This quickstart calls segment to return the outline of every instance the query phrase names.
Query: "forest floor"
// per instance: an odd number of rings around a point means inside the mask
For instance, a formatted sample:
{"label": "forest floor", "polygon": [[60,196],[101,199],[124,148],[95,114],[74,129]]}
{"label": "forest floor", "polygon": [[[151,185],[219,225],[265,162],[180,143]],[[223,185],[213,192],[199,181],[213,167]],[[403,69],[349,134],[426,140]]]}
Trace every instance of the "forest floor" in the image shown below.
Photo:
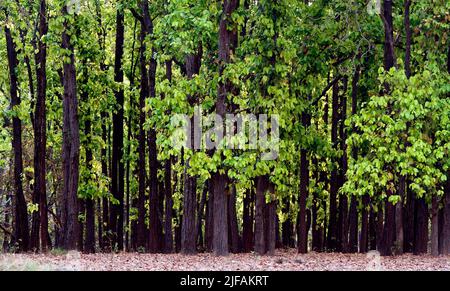
{"label": "forest floor", "polygon": [[352,254],[310,253],[306,255],[297,254],[295,250],[279,251],[273,256],[258,256],[254,254],[233,254],[226,257],[216,257],[210,254],[199,254],[194,256],[158,254],[131,254],[127,253],[111,254],[98,254],[88,255],[75,252],[43,255],[26,254],[14,255],[0,255],[0,270],[32,270],[103,271],[217,271],[310,271],[314,270],[323,271],[348,271],[381,270],[408,271],[421,270],[425,271],[438,270],[450,270],[450,257],[439,257],[406,255],[397,257],[382,258],[375,251],[366,255]]}

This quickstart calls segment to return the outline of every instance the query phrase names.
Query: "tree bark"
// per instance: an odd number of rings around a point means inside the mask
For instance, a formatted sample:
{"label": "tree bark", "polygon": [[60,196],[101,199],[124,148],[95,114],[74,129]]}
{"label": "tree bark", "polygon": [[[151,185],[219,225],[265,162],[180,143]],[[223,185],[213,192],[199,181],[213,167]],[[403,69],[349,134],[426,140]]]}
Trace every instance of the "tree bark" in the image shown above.
{"label": "tree bark", "polygon": [[[305,149],[301,149],[300,174],[300,186],[299,205],[299,209],[298,236],[298,252],[302,254],[306,254],[308,250],[308,245],[307,247],[308,239],[307,241],[308,235],[306,221],[306,201],[308,197],[309,193],[308,189],[309,187],[309,166],[308,151]],[[309,114],[303,111],[302,116],[302,124],[305,129],[309,127],[311,123],[311,118]]]}
{"label": "tree bark", "polygon": [[35,56],[35,60],[37,81],[37,97],[35,111],[35,122],[34,135],[35,139],[34,146],[34,176],[33,203],[39,205],[39,212],[34,212],[33,216],[31,240],[30,248],[36,250],[40,248],[42,252],[46,252],[48,243],[48,219],[47,212],[46,177],[46,103],[45,105],[47,82],[46,68],[47,54],[47,46],[43,41],[43,37],[48,33],[47,12],[46,0],[40,0],[39,17],[38,51]]}
{"label": "tree bark", "polygon": [[[112,236],[112,249],[123,250],[123,236],[124,214],[124,165],[123,161],[124,137],[124,92],[123,88],[124,74],[122,65],[124,52],[124,12],[122,7],[119,7],[116,12],[116,26],[115,49],[114,80],[119,87],[115,90],[116,108],[113,114],[113,134],[111,180],[112,195],[116,199],[118,204],[111,203],[110,208],[110,229]],[[122,1],[117,2],[122,4]]]}
{"label": "tree bark", "polygon": [[269,180],[268,176],[261,176],[256,179],[256,192],[255,215],[255,244],[254,248],[256,253],[263,256],[266,252],[265,238],[264,234],[265,232],[264,213],[266,204],[265,201],[265,194],[268,189]]}
{"label": "tree bark", "polygon": [[[80,231],[78,221],[78,191],[79,169],[80,138],[79,131],[77,90],[75,61],[74,50],[69,32],[69,25],[67,19],[64,22],[64,30],[62,34],[62,48],[70,52],[70,56],[68,62],[64,62],[63,69],[63,83],[64,87],[63,104],[63,162],[64,175],[63,200],[63,217],[62,221],[63,227],[63,245],[66,250],[75,250],[83,247],[77,244],[77,238],[81,232]],[[68,15],[66,6],[63,7],[63,14]]]}
{"label": "tree bark", "polygon": [[[327,248],[330,252],[336,250],[337,246],[337,205],[338,181],[338,172],[334,167],[331,172],[330,189],[330,202],[328,231],[327,244]],[[331,140],[334,148],[337,150],[338,146],[338,132],[339,110],[339,90],[338,81],[333,85],[332,104],[332,121]]]}
{"label": "tree bark", "polygon": [[[19,251],[26,252],[28,251],[29,241],[29,231],[27,206],[23,190],[22,180],[23,170],[22,143],[22,122],[18,116],[13,116],[13,130],[12,145],[14,156],[14,180],[15,202],[14,213],[15,217],[14,222],[14,239],[19,247]],[[9,69],[10,87],[11,109],[20,106],[21,100],[18,94],[18,86],[17,69],[18,63],[16,47],[9,28],[6,24],[5,28],[5,32]]]}

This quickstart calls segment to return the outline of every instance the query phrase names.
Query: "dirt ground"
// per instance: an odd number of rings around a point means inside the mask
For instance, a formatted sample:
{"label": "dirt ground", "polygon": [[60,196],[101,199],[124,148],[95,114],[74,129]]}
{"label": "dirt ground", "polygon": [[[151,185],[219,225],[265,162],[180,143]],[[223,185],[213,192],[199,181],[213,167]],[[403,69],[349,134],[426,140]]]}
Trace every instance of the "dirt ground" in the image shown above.
{"label": "dirt ground", "polygon": [[450,257],[439,257],[406,255],[398,257],[391,257],[387,258],[381,257],[375,251],[366,255],[351,254],[310,253],[306,255],[298,255],[294,249],[286,251],[279,251],[273,256],[258,256],[254,254],[233,254],[226,257],[216,257],[210,254],[201,254],[194,256],[158,254],[130,254],[126,253],[112,254],[96,254],[90,255],[73,252],[62,254],[37,255],[33,254],[7,255],[0,255],[0,270],[37,270],[98,271],[225,271],[310,271],[316,270],[321,271],[333,271],[396,270],[400,271],[407,270],[421,270],[425,271],[440,270],[450,270]]}

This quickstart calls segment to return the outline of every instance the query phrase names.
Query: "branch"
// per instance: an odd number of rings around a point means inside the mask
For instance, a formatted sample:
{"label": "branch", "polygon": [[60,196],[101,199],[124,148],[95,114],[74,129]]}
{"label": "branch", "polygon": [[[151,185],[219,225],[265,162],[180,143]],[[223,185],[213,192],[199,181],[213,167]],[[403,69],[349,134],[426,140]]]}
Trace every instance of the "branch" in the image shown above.
{"label": "branch", "polygon": [[322,92],[320,96],[318,97],[313,101],[312,101],[310,105],[312,106],[316,106],[320,99],[325,96],[330,89],[341,79],[341,76],[338,76],[332,80],[326,87]]}
{"label": "branch", "polygon": [[143,15],[140,15],[136,9],[131,7],[132,8],[129,8],[132,14],[136,19],[142,23],[144,22],[144,20],[142,16]]}

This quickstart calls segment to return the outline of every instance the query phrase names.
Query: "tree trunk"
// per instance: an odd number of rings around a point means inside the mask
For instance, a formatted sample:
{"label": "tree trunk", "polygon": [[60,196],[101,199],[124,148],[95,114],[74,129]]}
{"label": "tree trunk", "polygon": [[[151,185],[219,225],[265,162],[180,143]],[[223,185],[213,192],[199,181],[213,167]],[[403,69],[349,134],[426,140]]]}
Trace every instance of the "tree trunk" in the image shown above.
{"label": "tree trunk", "polygon": [[362,199],[363,199],[363,208],[361,212],[361,230],[359,248],[359,252],[362,253],[367,253],[369,248],[369,200],[369,196],[365,195],[364,195]]}
{"label": "tree trunk", "polygon": [[413,251],[414,255],[419,255],[427,253],[428,239],[429,241],[428,230],[428,210],[426,202],[424,198],[417,198],[416,203],[414,229],[415,229],[414,234],[415,235],[414,240],[414,249]]}
{"label": "tree trunk", "polygon": [[[338,222],[337,219],[337,204],[338,182],[338,172],[334,167],[331,172],[330,189],[330,202],[328,232],[327,244],[327,248],[330,252],[336,250],[337,246],[337,229],[336,227]],[[333,85],[332,108],[332,121],[331,140],[334,148],[337,150],[338,146],[338,132],[339,110],[339,89],[338,82]]]}
{"label": "tree trunk", "polygon": [[[354,195],[352,195],[350,204],[349,221],[349,237],[348,250],[350,253],[354,253],[358,252],[358,226],[359,222],[358,211],[358,198]],[[361,65],[357,64],[353,75],[352,84],[351,103],[352,101],[352,116],[355,116],[358,112],[358,103],[359,83],[361,72]],[[367,205],[363,202],[362,219],[361,240],[363,240],[362,245],[362,253],[367,252],[367,232],[368,228],[367,221],[368,223],[367,208],[366,210]],[[358,149],[353,147],[352,154],[353,160],[357,160],[358,156]],[[357,61],[360,62],[362,57],[361,52],[358,52]]]}
{"label": "tree trunk", "polygon": [[140,44],[141,44],[140,51],[140,71],[141,75],[140,86],[139,111],[139,141],[138,150],[139,160],[138,185],[139,183],[138,192],[138,213],[137,232],[136,236],[137,242],[137,247],[141,250],[146,249],[147,243],[145,218],[146,214],[145,204],[146,200],[146,160],[145,156],[146,148],[146,135],[144,127],[145,119],[145,100],[149,97],[148,78],[145,51],[146,51],[145,40],[147,33],[145,23],[141,23]]}
{"label": "tree trunk", "polygon": [[[346,175],[348,167],[347,150],[347,138],[345,122],[347,118],[347,91],[348,81],[347,77],[343,77],[343,87],[340,98],[340,123],[339,127],[340,145],[340,149],[342,152],[342,156],[339,162],[340,170],[338,176],[338,187],[341,188],[344,184],[346,180]],[[345,253],[348,252],[348,198],[346,194],[341,194],[339,199],[339,203],[338,234],[339,234],[338,239],[339,245],[338,249]]]}
{"label": "tree trunk", "polygon": [[236,189],[234,185],[232,185],[228,197],[228,224],[229,244],[229,248],[232,253],[240,253],[240,241],[238,225],[236,206],[236,202],[237,197],[236,196]]}
{"label": "tree trunk", "polygon": [[439,211],[439,205],[438,198],[434,195],[432,198],[432,203],[431,224],[431,252],[432,256],[438,256],[439,254],[439,217],[438,219]]}
{"label": "tree trunk", "polygon": [[404,218],[404,252],[409,253],[413,253],[414,241],[414,230],[415,208],[415,197],[412,191],[406,188],[406,200],[403,220]]}
{"label": "tree trunk", "polygon": [[253,212],[253,206],[252,195],[251,190],[247,190],[244,198],[243,213],[243,251],[246,253],[251,252],[253,249],[253,219],[251,216],[251,212]]}
{"label": "tree trunk", "polygon": [[406,177],[404,176],[400,176],[399,182],[398,195],[400,196],[400,200],[395,206],[395,219],[396,233],[395,238],[396,236],[395,243],[395,254],[398,255],[402,255],[404,252],[404,240],[403,217],[403,201],[405,200],[406,192]]}
{"label": "tree trunk", "polygon": [[[85,197],[86,219],[86,235],[85,242],[84,251],[88,253],[95,253],[95,197]],[[90,106],[87,106],[85,117],[84,129],[85,137],[86,141],[84,145],[85,149],[85,158],[86,168],[89,174],[85,183],[89,183],[91,175],[92,168],[93,154],[91,147],[92,140],[91,136],[92,134],[90,110]],[[87,103],[89,98],[89,94],[87,90],[83,88],[82,93],[82,100]],[[85,80],[84,80],[86,87],[88,80],[88,73],[86,69],[84,73]],[[86,67],[86,63],[84,63],[84,67]]]}
{"label": "tree trunk", "polygon": [[[173,206],[172,191],[172,157],[169,157],[169,159],[165,161],[165,167],[164,171],[165,179],[164,177],[165,201],[165,209],[164,232],[164,253],[173,253],[173,242],[172,219]],[[171,84],[172,80],[172,61],[166,61],[166,77]]]}
{"label": "tree trunk", "polygon": [[210,179],[208,195],[208,199],[206,211],[205,233],[205,246],[207,251],[210,252],[213,250],[213,239],[214,225],[213,221],[214,217],[214,190],[213,183]]}
{"label": "tree trunk", "polygon": [[265,194],[268,189],[269,180],[268,176],[261,176],[256,179],[256,192],[255,215],[255,244],[254,248],[256,253],[263,256],[266,252],[265,238],[264,234],[265,230],[264,215],[266,203],[265,202]]}
{"label": "tree trunk", "polygon": [[[63,100],[63,155],[64,180],[63,195],[63,213],[64,213],[62,222],[63,226],[63,244],[66,250],[76,250],[80,245],[77,246],[77,238],[80,233],[78,221],[78,196],[79,164],[80,142],[78,114],[78,105],[74,49],[72,44],[67,20],[64,21],[64,30],[62,36],[62,48],[70,52],[69,62],[65,62],[63,68],[64,73],[63,78],[64,91]],[[68,17],[67,8],[65,5],[63,9],[65,16]]]}
{"label": "tree trunk", "polygon": [[[27,206],[23,190],[22,180],[23,170],[22,143],[22,124],[20,118],[17,116],[13,116],[13,132],[12,145],[14,156],[14,180],[15,202],[14,215],[15,213],[14,226],[14,240],[19,247],[19,251],[26,252],[28,251],[29,241],[29,231]],[[22,103],[18,94],[18,88],[17,69],[18,63],[16,47],[9,28],[5,25],[5,33],[9,68],[10,86],[11,109],[13,109]]]}
{"label": "tree trunk", "polygon": [[[309,164],[308,153],[306,149],[301,149],[300,174],[300,186],[299,205],[299,209],[298,236],[298,252],[302,254],[307,253],[308,249],[308,235],[306,221],[306,201],[308,197],[309,193],[308,189],[309,187]],[[309,127],[311,123],[311,118],[309,114],[303,111],[302,116],[302,124],[305,129]]]}
{"label": "tree trunk", "polygon": [[123,88],[124,74],[122,65],[124,52],[124,12],[122,7],[118,7],[116,14],[115,63],[114,66],[114,81],[120,86],[115,92],[115,96],[117,109],[113,114],[113,134],[112,157],[111,182],[112,188],[112,195],[118,202],[118,204],[111,203],[110,208],[110,229],[112,236],[112,249],[123,250],[124,201],[124,166],[123,162],[124,136],[124,92]]}

